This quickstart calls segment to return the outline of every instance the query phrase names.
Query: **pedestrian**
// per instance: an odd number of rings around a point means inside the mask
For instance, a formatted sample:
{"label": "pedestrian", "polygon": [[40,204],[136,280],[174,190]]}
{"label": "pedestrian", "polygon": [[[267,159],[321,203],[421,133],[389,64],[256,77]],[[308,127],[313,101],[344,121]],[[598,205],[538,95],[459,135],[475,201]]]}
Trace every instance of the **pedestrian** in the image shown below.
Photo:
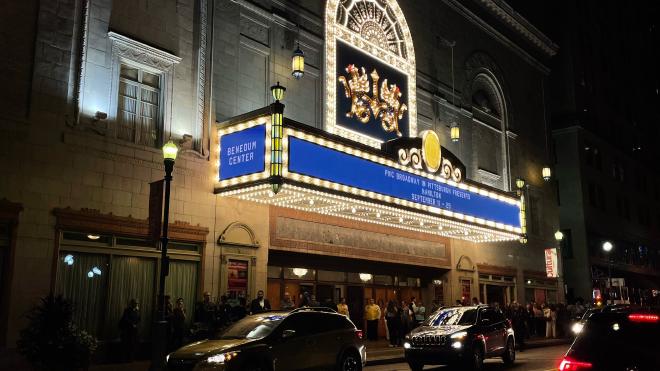
{"label": "pedestrian", "polygon": [[211,296],[210,292],[204,292],[202,301],[197,303],[195,309],[195,318],[196,326],[200,332],[199,336],[203,338],[211,335],[216,319],[216,305],[211,300]]}
{"label": "pedestrian", "polygon": [[401,301],[400,311],[401,323],[399,332],[401,339],[409,332],[411,328],[412,318],[412,313],[409,306],[405,301]]}
{"label": "pedestrian", "polygon": [[216,313],[215,311],[213,330],[219,330],[224,328],[229,325],[231,317],[231,306],[228,301],[228,296],[223,294],[220,298],[220,302],[216,306]]}
{"label": "pedestrian", "polygon": [[537,304],[534,307],[534,315],[536,326],[536,332],[537,336],[542,337],[544,337],[546,324],[545,325],[546,320],[543,309],[545,307],[545,303],[541,305]]}
{"label": "pedestrian", "polygon": [[455,303],[455,306],[460,307],[462,306],[462,304],[461,300],[459,300],[457,299]]}
{"label": "pedestrian", "polygon": [[310,305],[310,300],[309,293],[305,292],[300,294],[299,307],[309,307]]}
{"label": "pedestrian", "polygon": [[341,299],[340,297],[340,302],[337,306],[337,312],[347,317],[348,318],[350,318],[348,304],[347,306],[346,301],[344,297],[342,297]]}
{"label": "pedestrian", "polygon": [[511,306],[510,313],[510,318],[514,332],[516,342],[519,346],[519,351],[524,351],[525,345],[525,331],[526,333],[525,327],[527,316],[527,311],[516,301],[514,301]]}
{"label": "pedestrian", "polygon": [[335,312],[338,310],[337,306],[331,298],[325,298],[323,304],[324,307],[334,310]]}
{"label": "pedestrian", "polygon": [[415,314],[414,313],[415,318],[416,326],[418,326],[422,323],[423,323],[426,317],[426,309],[421,301],[416,305]]}
{"label": "pedestrian", "polygon": [[472,300],[472,305],[479,305],[481,304],[480,300],[476,297],[473,297]]}
{"label": "pedestrian", "polygon": [[401,325],[400,322],[400,314],[395,302],[391,299],[388,303],[385,315],[386,322],[389,333],[389,338],[390,342],[389,347],[393,347],[398,346],[399,342],[399,329]]}
{"label": "pedestrian", "polygon": [[138,343],[138,326],[141,320],[140,313],[139,304],[136,299],[131,299],[125,309],[119,322],[120,338],[122,346],[123,360],[126,362],[131,362],[134,358]]}
{"label": "pedestrian", "polygon": [[285,291],[283,301],[282,299],[281,304],[280,306],[282,310],[290,310],[294,308],[296,306],[295,305],[292,300],[290,295],[289,292],[286,292]]}
{"label": "pedestrian", "polygon": [[546,338],[556,338],[556,327],[557,313],[554,304],[549,305],[544,308],[544,316],[546,319]]}
{"label": "pedestrian", "polygon": [[259,290],[257,294],[257,298],[251,301],[249,313],[251,314],[255,314],[271,310],[270,302],[264,296],[264,290]]}
{"label": "pedestrian", "polygon": [[369,303],[365,307],[365,316],[367,323],[367,339],[374,341],[378,340],[378,325],[381,315],[381,310],[379,306],[375,304],[374,298],[370,298]]}
{"label": "pedestrian", "polygon": [[172,338],[171,349],[174,350],[180,348],[183,344],[185,334],[185,330],[186,312],[183,298],[178,298],[176,301],[172,316]]}
{"label": "pedestrian", "polygon": [[320,307],[320,303],[317,300],[315,295],[313,294],[311,294],[310,297],[309,306],[312,307]]}
{"label": "pedestrian", "polygon": [[430,313],[435,313],[438,309],[442,308],[441,307],[438,300],[436,299],[435,298],[432,302],[432,305]]}

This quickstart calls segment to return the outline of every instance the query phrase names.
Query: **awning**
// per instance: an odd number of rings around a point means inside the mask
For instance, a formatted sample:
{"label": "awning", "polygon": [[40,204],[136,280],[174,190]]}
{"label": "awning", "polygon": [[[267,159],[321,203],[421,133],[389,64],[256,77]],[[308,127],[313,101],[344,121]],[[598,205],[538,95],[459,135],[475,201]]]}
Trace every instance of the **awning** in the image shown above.
{"label": "awning", "polygon": [[[340,217],[363,222],[373,223],[476,242],[517,240],[522,232],[521,223],[521,201],[514,195],[462,179],[461,171],[444,158],[437,173],[425,171],[421,159],[424,154],[420,138],[406,138],[401,142],[412,147],[404,150],[392,145],[398,152],[378,150],[285,118],[280,114],[271,114],[267,107],[235,118],[218,125],[216,194],[240,199]],[[438,143],[437,154],[442,151]]]}

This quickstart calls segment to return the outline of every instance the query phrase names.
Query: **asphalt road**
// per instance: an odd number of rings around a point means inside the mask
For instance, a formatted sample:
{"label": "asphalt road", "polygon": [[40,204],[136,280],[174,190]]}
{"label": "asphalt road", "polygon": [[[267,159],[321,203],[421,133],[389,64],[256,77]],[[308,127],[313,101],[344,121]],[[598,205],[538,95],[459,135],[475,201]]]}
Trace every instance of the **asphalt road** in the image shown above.
{"label": "asphalt road", "polygon": [[[500,370],[515,371],[556,371],[560,360],[564,353],[568,349],[569,345],[556,346],[536,348],[516,353],[516,361],[512,367],[506,367],[499,358],[490,359],[486,360],[484,369],[490,371]],[[390,364],[371,366],[366,367],[365,370],[374,371],[398,371],[409,370],[407,363]],[[450,368],[443,366],[427,366],[424,370],[444,370],[449,371]]]}

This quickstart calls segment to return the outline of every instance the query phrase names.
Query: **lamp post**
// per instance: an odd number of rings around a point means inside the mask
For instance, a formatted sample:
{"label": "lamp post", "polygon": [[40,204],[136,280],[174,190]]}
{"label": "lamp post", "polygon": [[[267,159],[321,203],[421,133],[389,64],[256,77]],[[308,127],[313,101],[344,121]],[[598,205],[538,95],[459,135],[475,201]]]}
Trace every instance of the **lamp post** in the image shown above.
{"label": "lamp post", "polygon": [[562,300],[563,302],[566,296],[566,291],[564,286],[563,273],[563,258],[561,250],[561,246],[564,236],[563,232],[557,230],[554,235],[555,239],[557,242],[557,260],[558,284],[561,290],[562,294]]}
{"label": "lamp post", "polygon": [[172,178],[172,173],[176,157],[178,152],[178,148],[171,139],[162,147],[165,171],[165,188],[162,232],[161,241],[161,263],[159,279],[159,290],[157,299],[159,307],[158,318],[154,323],[155,327],[153,331],[153,349],[151,370],[162,370],[166,351],[167,331],[167,326],[165,302],[165,281],[169,271],[169,259],[167,255],[169,215],[170,197],[170,186]]}
{"label": "lamp post", "polygon": [[611,273],[612,267],[613,259],[610,253],[613,249],[614,245],[609,241],[604,241],[602,245],[602,248],[604,252],[608,255],[608,277],[609,285],[608,296],[611,304],[615,304],[611,294],[612,292],[612,271]]}

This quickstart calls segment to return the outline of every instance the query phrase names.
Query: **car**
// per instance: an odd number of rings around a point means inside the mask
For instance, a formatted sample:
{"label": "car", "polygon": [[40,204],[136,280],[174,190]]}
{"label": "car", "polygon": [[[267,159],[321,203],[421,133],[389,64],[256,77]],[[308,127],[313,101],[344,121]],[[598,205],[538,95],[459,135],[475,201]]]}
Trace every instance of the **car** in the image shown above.
{"label": "car", "polygon": [[601,307],[596,307],[594,308],[589,308],[584,311],[581,315],[575,318],[573,323],[571,326],[571,330],[576,337],[582,330],[587,320],[591,315],[593,313],[601,312],[603,308]]}
{"label": "car", "polygon": [[291,311],[271,311],[249,316],[233,324],[214,338],[189,344],[168,355],[166,361],[168,371],[211,370],[277,371],[282,370],[333,369],[344,371],[360,371],[366,363],[366,353],[362,333],[347,317],[326,308],[301,308]]}
{"label": "car", "polygon": [[509,321],[505,318],[503,314],[494,308],[486,305],[470,306],[444,307],[435,312],[419,326],[406,335],[404,342],[404,349],[405,359],[413,371],[422,370],[425,365],[450,364],[462,364],[471,370],[482,370],[485,357],[501,357],[505,364],[509,365],[515,362],[515,341],[514,332]]}
{"label": "car", "polygon": [[558,371],[587,371],[591,370],[620,371],[641,371],[660,370],[660,344],[657,339],[660,338],[660,312],[647,309],[637,308],[628,306],[619,308],[605,308],[601,311],[593,313],[587,318],[583,328],[574,341],[558,365]]}

